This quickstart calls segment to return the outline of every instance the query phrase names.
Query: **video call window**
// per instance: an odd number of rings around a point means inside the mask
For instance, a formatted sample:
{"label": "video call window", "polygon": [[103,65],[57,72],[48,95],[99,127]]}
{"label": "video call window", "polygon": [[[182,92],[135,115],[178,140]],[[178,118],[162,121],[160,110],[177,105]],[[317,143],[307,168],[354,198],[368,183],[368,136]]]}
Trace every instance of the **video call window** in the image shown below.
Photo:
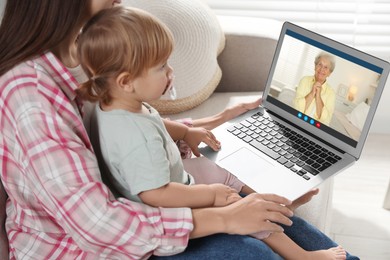
{"label": "video call window", "polygon": [[[329,128],[347,138],[355,141],[359,139],[364,124],[379,81],[381,70],[376,67],[371,68],[369,63],[351,61],[353,58],[320,44],[310,44],[294,35],[292,36],[286,33],[274,72],[269,95],[289,106],[294,114],[300,112],[305,116],[315,119],[315,122],[320,122],[324,129]],[[322,101],[317,107],[316,96],[317,90]],[[312,87],[317,87],[314,92]],[[310,104],[305,102],[309,100]]]}

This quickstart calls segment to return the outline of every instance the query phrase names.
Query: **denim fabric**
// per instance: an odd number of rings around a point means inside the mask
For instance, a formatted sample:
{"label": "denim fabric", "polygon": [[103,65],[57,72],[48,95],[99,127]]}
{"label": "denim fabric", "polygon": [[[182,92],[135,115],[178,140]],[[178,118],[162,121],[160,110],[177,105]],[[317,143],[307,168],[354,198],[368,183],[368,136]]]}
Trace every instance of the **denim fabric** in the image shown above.
{"label": "denim fabric", "polygon": [[[242,259],[249,260],[253,259],[276,260],[281,260],[282,258],[276,254],[263,242],[254,238],[246,236],[221,234],[218,234],[202,238],[190,240],[186,251],[180,254],[172,256],[160,257],[153,256],[151,259],[172,259],[176,260],[185,259],[221,259],[226,260],[233,259],[238,260]],[[315,227],[298,217],[292,217],[293,225],[289,227],[283,226],[285,232],[293,241],[304,249],[310,251],[330,248],[338,245]],[[347,254],[347,260],[358,260],[358,257]]]}
{"label": "denim fabric", "polygon": [[180,254],[172,256],[160,257],[153,256],[151,259],[160,259],[189,260],[210,259],[217,260],[219,259],[228,260],[232,259],[237,260],[253,260],[258,259],[281,260],[283,259],[276,254],[263,242],[254,238],[246,236],[222,234],[218,234],[202,238],[190,240],[186,251]]}
{"label": "denim fabric", "polygon": [[[302,248],[308,251],[320,250],[321,249],[326,249],[337,246],[337,244],[324,234],[315,227],[302,219],[298,217],[292,217],[293,225],[289,227],[283,226],[285,234],[293,240],[297,244]],[[347,260],[358,260],[359,258],[355,256],[351,255],[347,252]]]}

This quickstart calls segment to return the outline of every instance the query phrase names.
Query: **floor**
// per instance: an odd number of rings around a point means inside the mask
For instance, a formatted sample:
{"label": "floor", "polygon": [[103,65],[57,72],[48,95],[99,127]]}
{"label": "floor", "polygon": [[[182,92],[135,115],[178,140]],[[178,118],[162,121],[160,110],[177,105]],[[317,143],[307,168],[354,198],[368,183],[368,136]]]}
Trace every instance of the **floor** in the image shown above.
{"label": "floor", "polygon": [[390,135],[378,134],[371,134],[368,138],[359,161],[345,171],[336,176],[334,183],[333,206],[332,223],[330,233],[331,237],[350,252],[358,256],[363,260],[390,260],[390,210],[383,209],[383,204],[386,192],[390,183]]}

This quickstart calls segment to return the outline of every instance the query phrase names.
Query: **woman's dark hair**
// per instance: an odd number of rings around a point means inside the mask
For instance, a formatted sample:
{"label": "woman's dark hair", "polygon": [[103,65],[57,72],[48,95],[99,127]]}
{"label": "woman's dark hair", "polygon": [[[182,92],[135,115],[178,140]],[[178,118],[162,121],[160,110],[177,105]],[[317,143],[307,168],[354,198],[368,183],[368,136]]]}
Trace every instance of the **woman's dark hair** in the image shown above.
{"label": "woman's dark hair", "polygon": [[7,0],[2,21],[0,27],[0,76],[4,74],[16,65],[33,57],[44,53],[59,44],[65,37],[74,32],[76,27],[86,15],[88,8],[89,0]]}

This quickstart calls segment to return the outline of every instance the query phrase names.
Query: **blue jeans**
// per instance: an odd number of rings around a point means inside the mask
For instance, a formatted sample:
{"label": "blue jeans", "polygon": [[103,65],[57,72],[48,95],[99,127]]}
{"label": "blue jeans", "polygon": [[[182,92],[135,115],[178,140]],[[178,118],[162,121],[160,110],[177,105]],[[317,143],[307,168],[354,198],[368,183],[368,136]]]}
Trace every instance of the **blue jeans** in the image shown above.
{"label": "blue jeans", "polygon": [[[249,260],[254,259],[281,260],[282,258],[271,250],[264,242],[248,236],[222,234],[218,234],[202,238],[190,240],[187,249],[182,253],[174,256],[160,257],[153,256],[151,259],[172,259],[176,260],[185,259],[225,259],[223,260],[233,259],[237,260],[242,259]],[[310,251],[325,249],[337,246],[337,244],[313,226],[298,217],[292,217],[293,225],[289,227],[283,225],[286,235],[288,236],[297,244],[304,249]],[[347,254],[347,259],[351,260],[355,260],[360,258]]]}

